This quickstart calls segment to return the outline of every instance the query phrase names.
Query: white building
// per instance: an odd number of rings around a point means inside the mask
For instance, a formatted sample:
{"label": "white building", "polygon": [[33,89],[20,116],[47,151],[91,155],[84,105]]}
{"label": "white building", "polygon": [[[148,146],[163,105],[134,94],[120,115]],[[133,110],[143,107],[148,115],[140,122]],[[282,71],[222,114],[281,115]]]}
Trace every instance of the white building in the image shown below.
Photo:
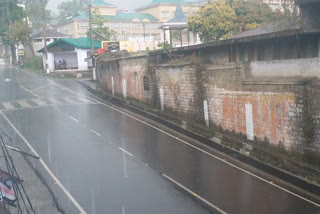
{"label": "white building", "polygon": [[[38,51],[44,47],[44,37],[43,30],[38,30],[32,33],[33,43],[33,47],[36,54],[40,54],[36,51]],[[70,36],[64,34],[51,29],[46,29],[46,39],[47,45],[48,45],[61,38],[70,38]]]}
{"label": "white building", "polygon": [[[68,38],[63,38],[55,41],[47,46],[48,54],[48,68],[51,73],[56,71],[61,72],[68,72],[87,71],[92,68],[92,64],[91,60],[87,60],[91,55],[91,44],[89,38],[80,38],[76,39]],[[101,42],[94,40],[93,45],[95,50],[101,48]],[[44,52],[44,47],[37,52],[44,54],[43,55],[43,63],[45,68],[46,56]]]}

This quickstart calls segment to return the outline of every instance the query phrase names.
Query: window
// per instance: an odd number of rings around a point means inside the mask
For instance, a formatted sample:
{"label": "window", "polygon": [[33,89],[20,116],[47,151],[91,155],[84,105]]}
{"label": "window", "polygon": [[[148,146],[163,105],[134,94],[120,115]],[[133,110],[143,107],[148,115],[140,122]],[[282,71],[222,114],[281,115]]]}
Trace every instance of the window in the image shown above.
{"label": "window", "polygon": [[134,22],[131,24],[132,28],[133,29],[140,29],[140,22]]}
{"label": "window", "polygon": [[143,80],[144,90],[147,91],[149,91],[149,78],[145,76],[144,75]]}
{"label": "window", "polygon": [[46,42],[50,42],[50,39],[46,39]]}
{"label": "window", "polygon": [[83,21],[79,21],[78,24],[78,28],[87,28],[87,22]]}
{"label": "window", "polygon": [[130,23],[128,22],[122,22],[121,25],[122,30],[126,30],[129,31],[130,27]]}
{"label": "window", "polygon": [[42,42],[42,39],[34,39],[34,42]]}
{"label": "window", "polygon": [[169,17],[169,13],[170,15],[169,11],[162,11],[161,14],[161,18],[164,19],[170,18]]}
{"label": "window", "polygon": [[120,23],[118,22],[110,22],[110,28],[112,29],[116,29],[120,28]]}
{"label": "window", "polygon": [[151,26],[152,29],[154,30],[159,28],[160,26],[160,24],[158,23],[152,23]]}
{"label": "window", "polygon": [[229,49],[229,62],[236,62],[236,47],[235,47],[231,45]]}

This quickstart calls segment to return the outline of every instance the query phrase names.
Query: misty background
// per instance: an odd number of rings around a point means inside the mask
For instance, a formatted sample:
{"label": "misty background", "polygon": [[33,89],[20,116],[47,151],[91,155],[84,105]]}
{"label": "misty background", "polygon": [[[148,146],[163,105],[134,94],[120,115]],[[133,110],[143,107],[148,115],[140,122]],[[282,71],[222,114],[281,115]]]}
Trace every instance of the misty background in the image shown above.
{"label": "misty background", "polygon": [[[106,0],[106,2],[113,4],[117,6],[122,9],[128,9],[133,10],[151,3],[153,1],[151,0]],[[57,14],[57,4],[58,6],[61,2],[68,1],[66,0],[49,0],[46,9],[52,10],[53,12]],[[196,0],[189,0],[192,2],[199,2]]]}

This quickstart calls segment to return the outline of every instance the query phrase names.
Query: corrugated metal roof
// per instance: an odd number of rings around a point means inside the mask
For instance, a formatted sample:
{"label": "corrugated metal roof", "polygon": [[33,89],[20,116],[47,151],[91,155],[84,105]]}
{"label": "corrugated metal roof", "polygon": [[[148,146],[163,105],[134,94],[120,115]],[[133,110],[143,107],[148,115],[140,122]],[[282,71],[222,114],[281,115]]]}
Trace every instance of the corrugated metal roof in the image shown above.
{"label": "corrugated metal roof", "polygon": [[177,4],[177,3],[184,4],[192,4],[196,2],[192,2],[183,0],[153,0],[150,4],[150,5],[162,3]]}
{"label": "corrugated metal roof", "polygon": [[187,23],[188,18],[186,16],[183,11],[180,3],[178,3],[176,8],[175,15],[172,19],[169,20],[168,23]]}
{"label": "corrugated metal roof", "polygon": [[94,0],[92,4],[92,5],[96,5],[99,6],[97,5],[102,6],[115,6],[112,4],[108,3],[103,0]]}
{"label": "corrugated metal roof", "polygon": [[[55,30],[50,29],[46,29],[46,37],[55,38],[64,38],[69,37],[68,35],[61,33]],[[43,30],[38,30],[34,32],[33,31],[32,37],[35,38],[41,38],[45,35],[43,35]]]}
{"label": "corrugated metal roof", "polygon": [[[91,43],[90,38],[79,38],[75,39],[69,38],[61,38],[52,43],[47,46],[47,48],[53,47],[59,44],[65,44],[73,46],[80,49],[90,49],[91,47]],[[93,45],[94,49],[102,48],[101,47],[101,42],[96,40],[93,40]],[[44,48],[43,48],[38,51],[39,52],[43,52],[44,50]]]}
{"label": "corrugated metal roof", "polygon": [[[110,20],[128,20],[138,19],[140,20],[147,19],[151,21],[158,21],[158,19],[151,15],[146,13],[133,13],[117,12],[115,16],[108,15],[104,17]],[[76,19],[89,19],[89,13],[86,11],[80,11],[76,13],[74,17]]]}
{"label": "corrugated metal roof", "polygon": [[297,18],[289,19],[284,19],[279,21],[264,25],[260,27],[237,34],[232,36],[231,39],[238,38],[253,36],[255,36],[272,33],[277,32],[279,32],[289,30],[297,30],[301,28],[300,23],[300,19],[298,16]]}

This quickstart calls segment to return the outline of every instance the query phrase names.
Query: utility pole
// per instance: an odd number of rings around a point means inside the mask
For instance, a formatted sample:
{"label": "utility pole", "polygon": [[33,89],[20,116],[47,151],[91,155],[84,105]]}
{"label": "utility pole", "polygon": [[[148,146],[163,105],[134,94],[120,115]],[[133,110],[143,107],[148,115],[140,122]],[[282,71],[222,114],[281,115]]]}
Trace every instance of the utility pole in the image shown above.
{"label": "utility pole", "polygon": [[96,74],[96,70],[94,56],[93,40],[92,35],[92,17],[91,4],[89,4],[89,32],[90,36],[91,48],[91,56],[92,62],[93,76],[93,80],[97,80]]}
{"label": "utility pole", "polygon": [[44,42],[45,58],[46,58],[45,65],[46,73],[49,74],[50,72],[48,66],[48,52],[47,48],[46,35],[46,30],[45,13],[45,9],[44,7],[43,0],[40,0],[42,16],[43,23],[42,21],[43,32]]}

